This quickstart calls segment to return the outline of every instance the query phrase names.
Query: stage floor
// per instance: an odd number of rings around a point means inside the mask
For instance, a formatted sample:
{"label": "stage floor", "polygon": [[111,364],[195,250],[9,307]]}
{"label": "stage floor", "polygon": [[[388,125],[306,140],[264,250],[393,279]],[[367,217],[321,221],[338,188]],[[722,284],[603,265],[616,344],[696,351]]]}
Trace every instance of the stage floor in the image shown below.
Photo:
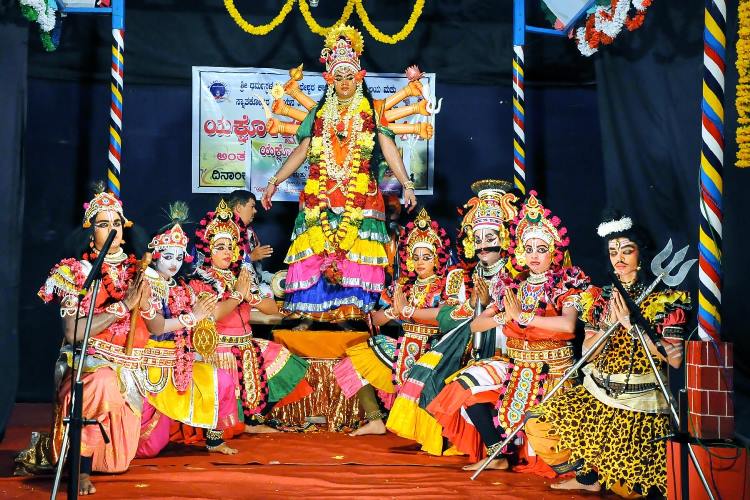
{"label": "stage floor", "polygon": [[[573,495],[568,492],[556,492],[549,489],[549,480],[527,474],[487,471],[476,481],[470,481],[469,473],[459,470],[467,461],[462,457],[432,457],[418,451],[413,443],[393,435],[352,438],[342,434],[321,432],[304,434],[286,433],[246,436],[231,441],[240,451],[236,456],[211,455],[199,448],[172,444],[156,459],[135,459],[125,474],[93,476],[99,498],[283,498],[289,496],[316,498],[453,498],[482,497],[516,499],[592,498],[600,495]],[[12,476],[13,458],[16,452],[27,445],[31,430],[46,430],[51,413],[49,404],[17,404],[4,440],[0,445],[0,496],[4,498],[44,498],[50,496],[51,478],[21,478]]]}

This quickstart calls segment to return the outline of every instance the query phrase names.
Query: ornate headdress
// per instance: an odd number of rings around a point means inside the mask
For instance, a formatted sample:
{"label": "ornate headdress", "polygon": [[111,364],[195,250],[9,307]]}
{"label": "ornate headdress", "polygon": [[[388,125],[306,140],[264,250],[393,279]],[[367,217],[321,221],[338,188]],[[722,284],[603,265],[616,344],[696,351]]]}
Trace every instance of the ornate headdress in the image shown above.
{"label": "ornate headdress", "polygon": [[563,261],[570,240],[566,235],[568,230],[562,226],[559,217],[551,216],[551,212],[544,207],[539,201],[535,191],[531,191],[527,199],[526,199],[511,231],[515,238],[510,249],[517,267],[523,267],[525,263],[525,243],[532,238],[541,239],[554,248],[553,264],[560,265]]}
{"label": "ornate headdress", "polygon": [[437,221],[432,220],[426,210],[422,208],[413,222],[409,222],[402,232],[399,247],[399,252],[401,271],[402,276],[413,276],[413,268],[412,255],[417,248],[426,248],[436,255],[436,262],[438,269],[437,274],[442,274],[448,262],[448,250],[450,246],[450,241],[445,230],[438,225]]}
{"label": "ornate headdress", "polygon": [[98,192],[91,201],[83,205],[85,211],[82,224],[83,228],[91,228],[91,219],[95,220],[96,216],[101,212],[110,211],[117,213],[122,220],[124,227],[131,227],[133,223],[124,216],[122,205],[122,201],[112,194],[107,192]]}
{"label": "ornate headdress", "polygon": [[490,229],[498,231],[501,248],[506,251],[510,246],[510,238],[506,225],[518,215],[518,208],[513,204],[519,200],[515,195],[509,192],[513,187],[511,183],[501,180],[487,179],[474,182],[471,187],[472,191],[478,195],[468,201],[464,206],[465,211],[461,226],[460,236],[462,236],[463,247],[466,258],[471,258],[475,255],[474,238],[475,231],[482,229]]}
{"label": "ornate headdress", "polygon": [[[153,259],[159,259],[161,251],[170,248],[178,248],[186,251],[189,239],[180,225],[187,220],[188,212],[188,206],[183,202],[176,202],[170,206],[167,212],[173,225],[171,228],[155,236],[148,245],[148,249],[153,250]],[[192,262],[192,256],[186,254],[185,261]]]}
{"label": "ornate headdress", "polygon": [[325,64],[327,74],[332,75],[337,67],[349,66],[356,73],[361,71],[359,59],[362,53],[364,44],[361,33],[353,27],[345,25],[339,25],[329,31],[325,39],[324,47],[321,52],[320,61]]}
{"label": "ornate headdress", "polygon": [[246,236],[244,232],[236,221],[233,212],[222,198],[215,211],[208,212],[206,216],[199,222],[199,228],[196,232],[196,248],[206,256],[206,262],[209,262],[211,251],[216,241],[223,238],[229,239],[232,243],[234,250],[234,255],[233,264],[239,261],[245,245]]}

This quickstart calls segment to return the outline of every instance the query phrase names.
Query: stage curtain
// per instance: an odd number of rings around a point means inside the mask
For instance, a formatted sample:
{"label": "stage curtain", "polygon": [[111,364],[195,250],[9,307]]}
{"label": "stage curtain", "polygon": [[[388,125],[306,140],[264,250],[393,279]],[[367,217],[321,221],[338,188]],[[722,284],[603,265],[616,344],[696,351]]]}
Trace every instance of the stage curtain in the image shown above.
{"label": "stage curtain", "polygon": [[3,258],[0,267],[0,281],[4,290],[0,295],[0,316],[2,323],[0,330],[0,378],[3,382],[0,386],[0,441],[4,435],[5,429],[15,398],[18,380],[18,339],[19,289],[21,261],[23,201],[22,142],[26,113],[27,53],[28,28],[26,23],[18,18],[16,11],[10,12],[10,6],[0,4],[0,91],[0,121],[3,125],[0,137],[0,212],[0,226],[4,235],[0,240],[0,254]]}

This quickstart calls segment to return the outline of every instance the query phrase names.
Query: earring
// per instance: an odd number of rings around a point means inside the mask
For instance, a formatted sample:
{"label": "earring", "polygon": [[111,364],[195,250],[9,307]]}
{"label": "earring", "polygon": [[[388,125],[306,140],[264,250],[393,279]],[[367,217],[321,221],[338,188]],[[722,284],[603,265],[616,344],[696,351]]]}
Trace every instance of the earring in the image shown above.
{"label": "earring", "polygon": [[415,266],[413,260],[409,259],[406,264],[407,270],[410,272],[414,272],[415,268]]}
{"label": "earring", "polygon": [[640,271],[642,266],[641,267],[640,261],[637,267],[637,270]]}

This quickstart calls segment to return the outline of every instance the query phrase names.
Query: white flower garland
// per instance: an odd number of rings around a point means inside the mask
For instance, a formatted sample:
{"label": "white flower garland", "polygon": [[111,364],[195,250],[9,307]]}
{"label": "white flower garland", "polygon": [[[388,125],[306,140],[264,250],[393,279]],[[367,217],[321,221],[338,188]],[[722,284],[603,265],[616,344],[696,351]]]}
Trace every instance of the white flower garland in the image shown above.
{"label": "white flower garland", "polygon": [[602,223],[598,226],[597,230],[597,234],[601,237],[605,237],[610,234],[619,233],[631,229],[633,225],[631,217],[623,217],[623,218]]}
{"label": "white flower garland", "polygon": [[56,21],[56,4],[54,0],[52,0],[48,3],[44,0],[20,0],[20,5],[32,8],[37,14],[37,21],[43,32],[50,32],[54,28]]}

